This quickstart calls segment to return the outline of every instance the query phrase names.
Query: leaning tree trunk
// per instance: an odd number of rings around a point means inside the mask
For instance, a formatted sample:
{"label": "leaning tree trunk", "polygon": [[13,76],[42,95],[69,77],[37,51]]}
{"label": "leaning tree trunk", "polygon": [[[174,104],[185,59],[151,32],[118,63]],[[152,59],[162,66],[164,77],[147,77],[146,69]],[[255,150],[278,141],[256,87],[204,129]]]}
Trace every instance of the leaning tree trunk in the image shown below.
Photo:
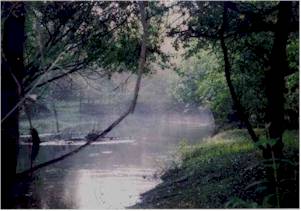
{"label": "leaning tree trunk", "polygon": [[280,2],[279,5],[278,19],[275,26],[274,41],[270,60],[271,66],[270,70],[267,72],[266,76],[267,88],[266,86],[267,100],[268,103],[267,108],[268,136],[268,140],[269,139],[275,142],[274,143],[269,144],[273,146],[268,148],[265,153],[265,157],[269,158],[273,155],[270,154],[273,152],[275,157],[282,157],[282,151],[283,147],[282,136],[284,128],[284,90],[285,82],[284,78],[285,74],[284,74],[288,69],[288,65],[286,53],[286,49],[289,32],[289,28],[291,7],[291,2]]}
{"label": "leaning tree trunk", "polygon": [[2,76],[1,87],[1,124],[2,122],[1,131],[1,166],[1,208],[8,208],[12,207],[12,186],[13,186],[16,173],[18,151],[19,131],[19,110],[17,104],[21,95],[21,89],[20,85],[22,80],[22,76],[24,68],[23,61],[23,52],[25,12],[24,7],[24,3],[18,2],[11,3],[6,1],[2,6],[2,12],[5,16],[4,19],[2,45],[1,78]]}
{"label": "leaning tree trunk", "polygon": [[228,26],[227,16],[228,14],[228,3],[224,1],[223,13],[223,17],[222,24],[220,32],[220,39],[221,47],[223,55],[224,63],[224,69],[226,81],[229,89],[230,93],[234,106],[238,113],[240,119],[246,126],[248,132],[253,141],[256,142],[258,141],[258,138],[254,131],[246,113],[242,105],[241,104],[239,99],[234,88],[231,78],[231,68],[229,60],[228,51],[225,41],[225,32]]}

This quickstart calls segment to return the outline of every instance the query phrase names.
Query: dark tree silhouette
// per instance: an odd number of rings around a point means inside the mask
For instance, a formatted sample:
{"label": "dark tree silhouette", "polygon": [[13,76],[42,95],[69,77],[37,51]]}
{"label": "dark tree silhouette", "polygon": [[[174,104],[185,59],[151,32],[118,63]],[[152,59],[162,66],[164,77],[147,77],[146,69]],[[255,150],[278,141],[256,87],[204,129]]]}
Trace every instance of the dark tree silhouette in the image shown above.
{"label": "dark tree silhouette", "polygon": [[271,68],[269,70],[266,75],[266,88],[268,104],[266,113],[267,115],[268,128],[268,132],[269,138],[275,141],[275,144],[272,144],[272,147],[269,147],[265,153],[265,157],[271,157],[272,150],[277,158],[282,156],[283,143],[282,142],[282,136],[284,128],[284,90],[285,84],[284,80],[285,74],[289,70],[287,61],[286,50],[287,42],[290,30],[289,29],[291,17],[291,8],[292,6],[290,1],[286,2],[280,2],[278,15],[274,33],[274,39],[272,51],[270,59]]}
{"label": "dark tree silhouette", "polygon": [[3,28],[1,68],[2,83],[1,88],[1,120],[9,113],[12,113],[2,122],[1,135],[1,166],[2,164],[1,173],[1,194],[2,208],[10,208],[12,204],[11,197],[11,189],[15,179],[18,151],[19,127],[19,112],[18,108],[15,108],[21,97],[21,90],[20,83],[23,77],[24,68],[23,61],[24,26],[25,19],[24,15],[25,15],[24,3],[20,2],[5,2],[2,4],[4,19],[5,17]]}

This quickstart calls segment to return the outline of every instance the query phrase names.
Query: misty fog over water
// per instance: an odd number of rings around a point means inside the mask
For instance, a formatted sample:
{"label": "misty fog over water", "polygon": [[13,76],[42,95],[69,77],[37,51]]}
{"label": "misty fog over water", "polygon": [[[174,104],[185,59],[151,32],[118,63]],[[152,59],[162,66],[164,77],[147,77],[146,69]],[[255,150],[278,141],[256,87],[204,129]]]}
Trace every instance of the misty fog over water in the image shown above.
{"label": "misty fog over water", "polygon": [[[134,113],[130,115],[119,125],[111,131],[103,141],[98,141],[71,157],[37,172],[26,196],[32,198],[32,207],[45,208],[73,208],[96,209],[116,209],[125,208],[138,202],[140,194],[152,188],[160,182],[159,177],[161,172],[175,161],[175,153],[179,147],[179,143],[184,141],[190,143],[198,142],[212,133],[214,125],[211,112],[203,108],[198,108],[173,102],[167,90],[172,88],[168,81],[169,73],[160,73],[144,78],[137,106]],[[58,118],[61,129],[61,138],[43,140],[43,134],[55,133],[54,121],[50,114],[47,118],[49,125],[44,127],[41,136],[42,141],[39,154],[36,160],[36,164],[41,163],[59,156],[74,149],[85,142],[84,140],[73,140],[77,137],[83,137],[89,132],[103,130],[119,116],[127,108],[126,101],[132,95],[130,83],[117,92],[118,98],[110,96],[104,99],[97,95],[89,96],[89,100],[82,100],[80,111],[77,103],[69,103],[73,106],[57,106]],[[27,169],[30,165],[29,153],[30,147],[27,143],[22,143],[20,149],[19,171]],[[100,102],[111,98],[111,102],[105,104]],[[38,126],[39,116],[32,120]],[[23,122],[24,130],[26,135],[26,122]],[[122,100],[126,103],[120,104]]]}

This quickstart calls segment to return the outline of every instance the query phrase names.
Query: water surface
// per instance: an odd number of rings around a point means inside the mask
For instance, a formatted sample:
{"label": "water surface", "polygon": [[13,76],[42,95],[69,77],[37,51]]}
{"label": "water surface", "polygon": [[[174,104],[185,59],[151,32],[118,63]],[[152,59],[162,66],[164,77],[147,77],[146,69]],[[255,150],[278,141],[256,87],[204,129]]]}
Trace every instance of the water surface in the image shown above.
{"label": "water surface", "polygon": [[[173,161],[173,154],[177,149],[179,142],[185,140],[192,143],[200,140],[205,137],[209,136],[212,130],[212,125],[205,120],[196,115],[178,114],[170,115],[149,115],[147,116],[135,115],[130,116],[109,134],[110,136],[118,137],[118,140],[111,140],[92,144],[75,155],[53,165],[47,167],[38,171],[33,175],[33,179],[25,196],[31,199],[30,205],[20,205],[20,207],[45,208],[64,208],[87,209],[123,209],[133,205],[139,201],[139,195],[144,192],[152,188],[160,182],[159,175],[162,170]],[[36,163],[43,162],[61,155],[77,147],[84,142],[67,142],[54,140],[41,144],[40,150]],[[29,168],[29,157],[30,145],[21,145],[18,170],[23,170]],[[111,115],[104,118],[97,123],[97,127],[104,128],[116,117]]]}

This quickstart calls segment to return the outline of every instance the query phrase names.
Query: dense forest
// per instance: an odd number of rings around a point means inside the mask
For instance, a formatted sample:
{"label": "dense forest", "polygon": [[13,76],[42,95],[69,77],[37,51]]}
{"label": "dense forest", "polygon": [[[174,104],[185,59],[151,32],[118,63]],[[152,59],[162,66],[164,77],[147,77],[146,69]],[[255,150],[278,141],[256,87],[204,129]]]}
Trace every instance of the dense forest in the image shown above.
{"label": "dense forest", "polygon": [[[5,2],[1,3],[1,149],[1,208],[10,208],[107,208],[295,208],[299,207],[299,2],[295,1],[191,1],[67,1]],[[93,185],[103,192],[96,199],[103,201],[101,205],[95,204],[88,193],[92,193]],[[81,187],[77,179],[78,175],[87,178]],[[107,206],[115,195],[119,201]],[[129,186],[123,186],[121,181],[129,181]],[[158,162],[165,163],[159,172]]]}

